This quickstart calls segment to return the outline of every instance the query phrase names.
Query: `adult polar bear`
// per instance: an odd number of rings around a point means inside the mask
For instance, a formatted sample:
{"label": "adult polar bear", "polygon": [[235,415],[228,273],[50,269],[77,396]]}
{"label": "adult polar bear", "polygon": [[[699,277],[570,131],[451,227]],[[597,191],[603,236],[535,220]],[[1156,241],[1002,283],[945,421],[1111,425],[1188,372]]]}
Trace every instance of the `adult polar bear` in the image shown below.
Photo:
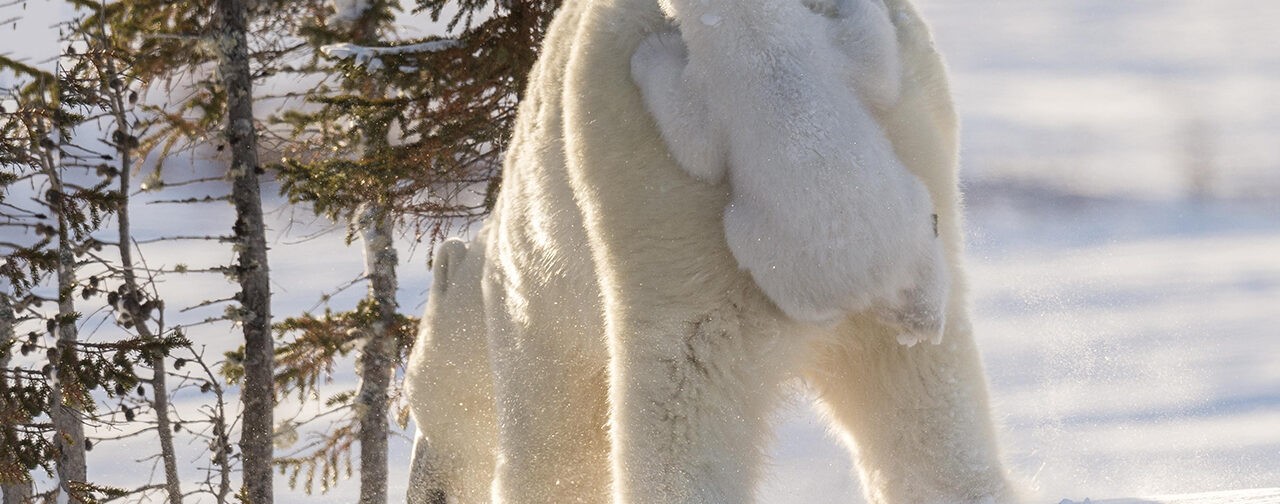
{"label": "adult polar bear", "polygon": [[[443,492],[462,502],[499,502],[522,503],[750,503],[781,382],[798,374],[810,384],[834,428],[853,451],[869,500],[879,503],[947,503],[1009,501],[1013,498],[995,447],[983,377],[966,315],[960,261],[961,233],[955,162],[955,124],[942,68],[925,26],[905,0],[886,0],[898,38],[903,84],[899,97],[875,116],[903,164],[926,184],[935,209],[951,280],[943,344],[906,348],[895,341],[896,330],[869,313],[853,313],[832,326],[807,325],[784,315],[739,265],[727,246],[722,218],[730,197],[728,185],[694,180],[672,158],[631,77],[630,56],[648,35],[672,29],[656,0],[566,0],[550,29],[521,107],[498,204],[473,245],[448,242],[439,257],[436,284],[407,381],[421,438],[415,453],[411,501]],[[487,347],[490,375],[485,370],[475,350]]]}

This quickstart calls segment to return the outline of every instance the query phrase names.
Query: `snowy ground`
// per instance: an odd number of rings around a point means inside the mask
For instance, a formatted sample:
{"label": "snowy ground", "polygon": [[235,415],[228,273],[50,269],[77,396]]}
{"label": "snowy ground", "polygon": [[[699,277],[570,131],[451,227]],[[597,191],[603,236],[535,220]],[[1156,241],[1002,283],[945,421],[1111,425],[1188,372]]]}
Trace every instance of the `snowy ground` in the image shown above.
{"label": "snowy ground", "polygon": [[[1280,41],[1271,34],[1280,23],[1280,3],[1263,0],[1130,0],[1038,0],[1034,1],[920,0],[949,64],[962,123],[963,172],[969,203],[969,264],[975,320],[1007,457],[1015,474],[1032,482],[1047,502],[1280,485],[1280,141]],[[773,474],[761,494],[764,504],[847,502],[857,488],[844,455],[801,401],[782,416]],[[1190,195],[1208,193],[1214,200],[1197,204]]]}
{"label": "snowy ground", "polygon": [[[1016,474],[1032,482],[1050,502],[1280,485],[1280,141],[1280,37],[1280,2],[1268,0],[918,0],[952,69],[953,84],[963,122],[964,175],[969,197],[969,260],[975,319],[1008,460]],[[760,495],[764,504],[861,502],[844,450],[831,440],[800,397],[780,414],[772,469]],[[292,314],[312,306],[318,294],[359,274],[361,260],[356,249],[342,249],[340,235],[300,243],[297,229],[273,244],[273,271],[278,315]],[[155,447],[124,442],[103,445],[92,453],[91,472],[124,482],[145,479],[148,464],[121,464]],[[221,207],[153,212],[138,223],[155,231],[227,226],[229,211]],[[420,309],[428,282],[421,252],[403,255],[401,305],[411,312]],[[166,285],[170,307],[213,297],[229,288],[220,278],[193,278]],[[225,248],[151,248],[149,260],[207,265],[230,258]],[[408,459],[408,440],[392,441],[391,495],[403,495]],[[216,349],[235,343],[236,334],[226,329],[207,329],[197,335]],[[352,502],[357,486],[353,480],[310,502]],[[278,482],[283,502],[304,500]],[[339,374],[337,384],[352,384],[351,374]],[[276,231],[284,231],[285,216],[277,216]],[[188,459],[184,469],[193,472],[199,461]]]}
{"label": "snowy ground", "polygon": [[1270,489],[1257,489],[1237,491],[1215,492],[1185,495],[1172,495],[1127,499],[1086,500],[1082,502],[1064,500],[1059,504],[1275,504],[1280,503],[1280,489],[1274,488]]}
{"label": "snowy ground", "polygon": [[[1280,295],[1280,205],[1277,201],[1191,203],[1077,196],[1044,189],[978,186],[970,187],[970,269],[975,318],[1008,459],[1015,474],[1033,482],[1047,501],[1276,486],[1280,479]],[[780,413],[771,470],[761,493],[763,504],[861,502],[846,454],[826,432],[800,396]],[[359,274],[359,252],[342,248],[335,236],[314,243],[277,242],[273,249],[293,262],[274,269],[279,314],[295,313],[312,305],[315,293]],[[111,464],[127,454],[153,448],[122,443],[94,450],[95,473],[136,481],[145,465]],[[405,259],[401,300],[406,309],[418,310],[427,281],[421,253]],[[392,440],[391,493],[402,496],[407,473],[408,439]],[[195,301],[226,287],[216,277],[205,284],[185,284],[181,301]],[[308,502],[351,502],[357,485],[351,480],[324,497],[308,497]],[[213,346],[235,342],[236,334],[221,328],[201,336]],[[354,382],[349,373],[339,373],[335,391]],[[279,483],[284,502],[303,499]],[[201,255],[186,251],[184,260],[198,264]],[[219,260],[224,251],[212,251],[207,261]]]}
{"label": "snowy ground", "polygon": [[[1046,499],[1162,494],[1275,485],[1280,479],[1280,301],[1280,223],[1276,209],[1232,205],[1144,204],[1127,201],[1096,201],[1072,211],[1037,194],[1033,198],[974,206],[971,216],[973,242],[969,256],[976,328],[986,364],[1007,457],[1017,475],[1030,480]],[[844,474],[848,466],[809,411],[798,406],[783,421],[773,479],[763,492],[767,503],[833,502],[835,495],[851,493],[854,483]],[[1061,231],[1060,239],[1042,238],[1046,227]],[[1188,224],[1158,230],[1175,219]],[[1215,226],[1195,226],[1212,219]]]}

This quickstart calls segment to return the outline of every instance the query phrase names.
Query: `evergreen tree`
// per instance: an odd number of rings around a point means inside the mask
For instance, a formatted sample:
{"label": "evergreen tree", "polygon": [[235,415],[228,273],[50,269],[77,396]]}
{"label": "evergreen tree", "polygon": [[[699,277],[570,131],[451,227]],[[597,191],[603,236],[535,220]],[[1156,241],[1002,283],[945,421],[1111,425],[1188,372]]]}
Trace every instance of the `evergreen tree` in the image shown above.
{"label": "evergreen tree", "polygon": [[[12,356],[12,348],[17,341],[16,334],[17,321],[8,292],[0,292],[0,411],[4,412],[0,417],[0,440],[7,446],[18,446],[18,440],[13,435],[20,424],[27,420],[16,414],[23,409],[10,393],[9,367]],[[16,459],[16,450],[6,448],[0,451],[0,504],[17,504],[24,503],[31,497],[32,485],[28,479],[25,465]]]}
{"label": "evergreen tree", "polygon": [[[157,488],[146,486],[133,489],[112,488],[90,482],[84,456],[94,443],[83,435],[86,421],[120,430],[155,431],[158,439],[168,501],[181,502],[173,435],[178,426],[170,422],[165,358],[177,347],[191,347],[178,328],[165,328],[163,303],[153,288],[150,269],[140,274],[134,259],[133,238],[128,219],[130,174],[136,168],[138,80],[129,47],[111,32],[102,14],[108,6],[92,3],[72,3],[89,17],[60,25],[66,50],[50,74],[12,59],[0,59],[0,70],[14,75],[23,85],[11,91],[0,120],[0,162],[6,169],[0,173],[0,222],[25,232],[13,235],[15,241],[2,243],[6,253],[1,271],[5,337],[0,339],[0,385],[6,413],[0,416],[0,482],[9,501],[30,493],[30,470],[39,467],[57,474],[58,486],[39,497],[91,502],[100,497],[144,496]],[[81,313],[109,313],[106,321],[119,332],[88,344],[77,337],[76,324],[92,325]],[[32,330],[20,341],[9,331],[42,322],[47,336]],[[43,351],[45,365],[35,374],[30,367],[43,361],[31,359]],[[56,313],[49,314],[42,306],[56,301]],[[108,247],[119,252],[118,259],[101,252]],[[98,408],[100,402],[116,403],[106,411]],[[113,244],[103,233],[117,237]],[[214,422],[225,428],[225,418]]]}
{"label": "evergreen tree", "polygon": [[[306,362],[309,367],[300,370],[285,365],[278,377],[282,389],[314,387],[314,376],[333,362],[296,359],[291,354],[339,356],[358,339],[360,388],[353,397],[353,420],[312,446],[317,449],[279,460],[295,476],[306,467],[308,488],[317,464],[321,466],[322,486],[327,487],[338,457],[353,443],[343,436],[359,436],[361,503],[386,502],[386,440],[390,379],[396,368],[403,365],[412,332],[395,330],[406,318],[396,314],[395,231],[399,223],[432,240],[445,236],[454,225],[466,226],[486,215],[499,182],[498,169],[525,74],[535,58],[534,50],[557,4],[548,1],[512,4],[462,3],[459,13],[448,23],[451,31],[463,23],[457,38],[437,36],[414,40],[395,40],[390,29],[396,3],[377,0],[337,5],[332,17],[320,16],[300,30],[318,57],[294,71],[327,76],[306,95],[310,107],[284,112],[277,121],[293,127],[287,158],[278,166],[284,192],[295,202],[305,202],[320,214],[347,221],[364,246],[369,293],[356,311],[317,319],[307,315],[281,324],[285,331],[302,329],[299,337],[281,348],[282,362]],[[446,2],[424,2],[417,5],[438,20]],[[365,318],[371,324],[343,333],[344,324]],[[492,17],[474,26],[472,16],[492,8]],[[329,349],[311,348],[308,343],[335,345]],[[313,378],[298,382],[299,375]]]}
{"label": "evergreen tree", "polygon": [[[360,205],[374,202],[404,217],[406,227],[430,238],[442,238],[457,226],[472,223],[486,216],[501,179],[499,171],[525,78],[537,56],[538,46],[559,2],[554,0],[515,2],[420,0],[415,8],[428,12],[435,21],[450,4],[459,9],[446,25],[455,35],[402,40],[373,37],[367,44],[351,43],[347,33],[323,22],[303,27],[302,33],[324,58],[298,71],[341,77],[340,83],[322,82],[305,96],[313,108],[283,112],[277,120],[293,127],[290,137],[301,142],[284,149],[290,153],[279,165],[282,189],[293,201],[309,203],[319,214],[349,219]],[[372,1],[367,16],[387,20],[391,4]],[[475,17],[489,15],[474,25]]]}
{"label": "evergreen tree", "polygon": [[[101,495],[121,495],[127,491],[91,484],[85,455],[92,445],[83,428],[86,421],[116,424],[116,410],[101,411],[96,408],[95,390],[118,402],[125,422],[135,421],[135,412],[125,397],[139,382],[138,363],[160,361],[173,347],[186,343],[180,336],[128,336],[92,342],[80,341],[77,325],[86,319],[76,304],[93,304],[104,297],[109,309],[121,313],[116,324],[126,329],[144,324],[155,305],[121,290],[109,292],[104,286],[115,277],[116,265],[99,254],[106,244],[94,235],[125,202],[124,192],[113,189],[121,170],[111,164],[120,159],[109,151],[128,152],[136,143],[124,124],[103,131],[100,120],[111,117],[111,100],[122,108],[131,93],[114,67],[116,54],[104,44],[104,32],[84,32],[75,22],[64,26],[65,51],[51,74],[6,58],[0,66],[25,84],[12,91],[0,123],[0,163],[6,168],[0,202],[4,224],[24,232],[12,234],[16,241],[3,243],[8,248],[0,275],[4,280],[4,338],[0,340],[0,385],[6,405],[0,435],[4,441],[0,456],[0,483],[17,483],[20,490],[5,493],[27,492],[30,471],[38,466],[56,475],[57,487],[43,493],[44,497],[85,503]],[[29,330],[21,344],[14,335],[19,327],[37,328],[40,323],[45,331]],[[133,318],[120,308],[133,304]],[[23,359],[12,360],[15,344]],[[45,359],[33,358],[40,351]]]}
{"label": "evergreen tree", "polygon": [[[523,82],[557,2],[422,1],[415,6],[437,19],[450,3],[460,8],[448,24],[451,35],[397,41],[391,28],[397,4],[381,0],[330,5],[322,0],[284,2],[123,0],[109,3],[70,0],[88,16],[67,28],[75,54],[63,55],[64,69],[48,73],[0,56],[0,69],[21,76],[25,86],[12,92],[1,117],[0,226],[19,231],[23,239],[0,241],[5,253],[0,298],[12,308],[11,336],[0,332],[0,399],[6,403],[0,419],[0,483],[7,494],[26,491],[29,471],[40,466],[61,476],[60,491],[78,500],[130,492],[88,483],[81,421],[91,419],[121,426],[140,422],[145,410],[158,433],[166,499],[177,503],[182,495],[172,437],[186,420],[169,418],[166,356],[182,346],[193,355],[172,361],[175,370],[194,361],[200,369],[182,372],[203,391],[211,392],[209,432],[189,434],[207,438],[216,472],[198,489],[226,502],[233,442],[220,384],[177,327],[166,327],[152,271],[139,262],[130,224],[129,187],[144,159],[155,160],[157,175],[172,153],[205,145],[231,154],[229,174],[237,217],[230,240],[238,262],[220,269],[239,283],[238,307],[227,315],[245,328],[246,349],[222,371],[242,384],[241,458],[247,502],[271,502],[273,382],[309,398],[337,358],[359,347],[360,390],[332,397],[329,405],[349,409],[351,422],[335,430],[311,452],[278,460],[295,482],[301,469],[319,473],[322,488],[337,482],[339,461],[360,443],[361,502],[386,502],[388,416],[407,422],[406,408],[392,415],[387,407],[399,391],[391,379],[413,337],[416,321],[397,313],[394,235],[404,231],[432,241],[485,216],[500,182],[500,163]],[[286,340],[273,351],[265,235],[258,186],[260,137],[288,156],[273,165],[289,198],[348,225],[365,249],[369,295],[351,311],[288,319],[275,327]],[[279,115],[280,129],[255,130],[253,82],[281,74],[301,75],[320,83],[303,93],[307,105]],[[81,313],[109,313],[116,333],[103,344],[78,341]],[[163,92],[163,101],[138,101],[145,89]],[[145,399],[127,393],[141,386],[150,387]],[[283,363],[273,376],[271,360]]]}
{"label": "evergreen tree", "polygon": [[[75,366],[78,362],[76,322],[81,318],[76,310],[73,290],[77,287],[77,255],[73,251],[88,246],[91,234],[115,203],[101,185],[89,186],[79,181],[68,180],[69,172],[80,161],[66,151],[72,144],[66,139],[84,117],[71,111],[80,97],[74,94],[76,75],[61,68],[50,74],[8,59],[0,62],[6,70],[30,80],[16,93],[0,127],[5,140],[0,160],[10,171],[5,196],[16,193],[24,184],[33,206],[28,208],[5,201],[11,224],[31,230],[32,243],[8,245],[14,250],[6,261],[5,273],[16,294],[25,295],[14,311],[21,313],[40,307],[46,299],[57,304],[53,313],[31,313],[46,320],[45,330],[55,343],[46,348],[47,363],[41,371],[45,381],[28,389],[48,407],[38,403],[25,404],[28,415],[13,424],[26,428],[13,433],[9,457],[26,463],[27,467],[52,460],[58,483],[57,493],[73,494],[73,485],[86,482],[84,429],[79,414],[92,405],[83,382],[76,379]],[[52,298],[33,291],[50,275],[54,276]],[[27,343],[20,349],[25,356],[40,345],[40,335],[32,332]],[[32,429],[31,420],[41,413],[49,415],[49,427]],[[23,374],[14,370],[14,387],[21,387]]]}
{"label": "evergreen tree", "polygon": [[[129,88],[139,82],[128,70],[132,63],[128,49],[119,45],[120,40],[109,33],[105,23],[72,25],[92,44],[85,56],[104,85],[98,85],[96,98],[102,108],[112,132],[110,145],[116,164],[118,202],[115,209],[118,261],[114,268],[120,281],[115,308],[140,339],[156,343],[167,332],[163,319],[163,302],[155,292],[147,292],[134,260],[134,238],[131,227],[130,210],[131,176],[135,168],[134,150],[140,144],[134,127],[138,122],[132,111],[138,100],[138,92]],[[148,405],[154,413],[164,475],[164,488],[169,504],[181,504],[183,495],[179,478],[169,407],[166,355],[153,355],[144,364],[150,368],[151,401]],[[179,335],[175,328],[170,335]]]}
{"label": "evergreen tree", "polygon": [[[239,446],[243,486],[239,497],[249,502],[268,503],[272,501],[273,423],[275,400],[273,381],[274,345],[271,335],[270,289],[265,227],[260,190],[259,134],[253,112],[255,81],[270,75],[279,68],[278,60],[297,48],[286,46],[293,21],[314,9],[313,2],[248,2],[240,0],[204,0],[193,2],[167,2],[156,0],[125,0],[104,9],[102,17],[137,50],[135,66],[141,76],[167,91],[179,89],[183,98],[157,105],[155,128],[142,142],[143,154],[156,154],[161,162],[174,151],[212,144],[219,153],[228,147],[230,157],[227,178],[231,184],[230,200],[237,214],[230,238],[237,262],[223,270],[240,285],[232,299],[240,305],[228,311],[226,317],[242,327],[245,344],[240,360],[232,364],[238,371],[242,408]],[[228,462],[230,446],[218,446],[215,453],[220,464]]]}

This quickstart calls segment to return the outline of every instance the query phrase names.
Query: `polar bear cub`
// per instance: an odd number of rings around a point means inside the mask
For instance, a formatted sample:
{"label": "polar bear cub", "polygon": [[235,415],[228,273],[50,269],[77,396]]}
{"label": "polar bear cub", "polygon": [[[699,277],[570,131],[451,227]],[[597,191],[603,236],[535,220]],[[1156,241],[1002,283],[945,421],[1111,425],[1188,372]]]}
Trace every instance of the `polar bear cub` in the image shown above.
{"label": "polar bear cub", "polygon": [[632,57],[632,76],[673,157],[691,176],[715,184],[728,177],[731,196],[723,217],[727,243],[739,266],[748,271],[765,294],[790,318],[813,323],[834,323],[850,312],[871,311],[900,329],[899,342],[910,345],[923,340],[939,341],[944,327],[949,279],[937,231],[936,214],[926,187],[902,164],[874,114],[895,105],[902,85],[896,33],[881,0],[798,1],[794,0],[663,0],[663,10],[675,20],[680,32],[657,33],[644,40]]}
{"label": "polar bear cub", "polygon": [[485,254],[482,240],[469,243],[451,237],[441,244],[434,255],[433,280],[425,312],[406,368],[405,387],[413,418],[418,429],[410,471],[409,504],[439,504],[448,496],[453,498],[447,502],[477,503],[490,501],[489,483],[492,479],[497,435],[481,280]]}

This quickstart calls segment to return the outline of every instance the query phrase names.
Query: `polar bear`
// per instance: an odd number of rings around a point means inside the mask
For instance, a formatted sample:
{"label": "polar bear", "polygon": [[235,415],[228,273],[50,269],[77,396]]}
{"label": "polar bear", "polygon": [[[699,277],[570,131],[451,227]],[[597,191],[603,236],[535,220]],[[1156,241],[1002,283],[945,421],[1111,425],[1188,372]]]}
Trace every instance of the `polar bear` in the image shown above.
{"label": "polar bear", "polygon": [[[492,470],[490,493],[450,494],[448,502],[657,504],[750,503],[762,471],[772,415],[785,381],[800,378],[813,390],[833,429],[853,453],[868,501],[875,503],[948,503],[1011,502],[1016,498],[997,451],[984,378],[966,311],[956,159],[956,124],[943,69],[927,28],[907,0],[884,0],[897,44],[900,86],[882,105],[858,92],[900,163],[923,184],[931,202],[948,277],[942,344],[905,347],[894,340],[901,330],[873,307],[818,324],[789,315],[738,262],[726,236],[725,214],[733,191],[731,182],[693,176],[673,154],[632,75],[632,57],[647,37],[678,28],[656,0],[566,0],[550,25],[522,103],[504,167],[504,184],[492,214],[463,257],[464,268],[480,262],[477,285],[488,360],[474,369],[489,369],[491,408],[439,411],[450,400],[445,386],[409,385],[415,420],[424,425],[411,487],[448,493],[462,477],[431,466],[463,452],[494,455],[477,473]],[[469,361],[448,352],[476,352],[475,348],[435,344],[437,332],[476,323],[473,308],[462,308],[457,322],[443,309],[424,320],[425,357],[415,355],[413,380],[422,380],[450,361]],[[437,433],[469,415],[488,415],[496,435],[487,448],[452,446]],[[448,282],[440,308],[463,279],[446,265]],[[751,0],[773,10],[797,0]],[[458,373],[440,378],[477,382]]]}
{"label": "polar bear", "polygon": [[433,281],[422,322],[406,368],[405,389],[417,430],[410,473],[416,484],[409,486],[409,504],[442,504],[449,496],[458,502],[475,503],[488,502],[496,443],[496,428],[494,421],[492,387],[485,320],[480,281],[484,263],[483,242],[468,243],[453,237],[441,243],[433,255],[432,275]]}
{"label": "polar bear", "polygon": [[821,323],[873,308],[902,330],[897,339],[906,344],[941,338],[949,280],[935,229],[933,205],[923,184],[902,165],[872,111],[889,109],[898,96],[901,80],[895,31],[881,0],[848,0],[830,7],[772,0],[670,0],[664,6],[680,24],[681,31],[655,34],[643,41],[632,59],[632,74],[673,156],[688,173],[713,184],[730,175],[731,197],[724,217],[725,235],[732,254],[773,302],[793,319]]}

